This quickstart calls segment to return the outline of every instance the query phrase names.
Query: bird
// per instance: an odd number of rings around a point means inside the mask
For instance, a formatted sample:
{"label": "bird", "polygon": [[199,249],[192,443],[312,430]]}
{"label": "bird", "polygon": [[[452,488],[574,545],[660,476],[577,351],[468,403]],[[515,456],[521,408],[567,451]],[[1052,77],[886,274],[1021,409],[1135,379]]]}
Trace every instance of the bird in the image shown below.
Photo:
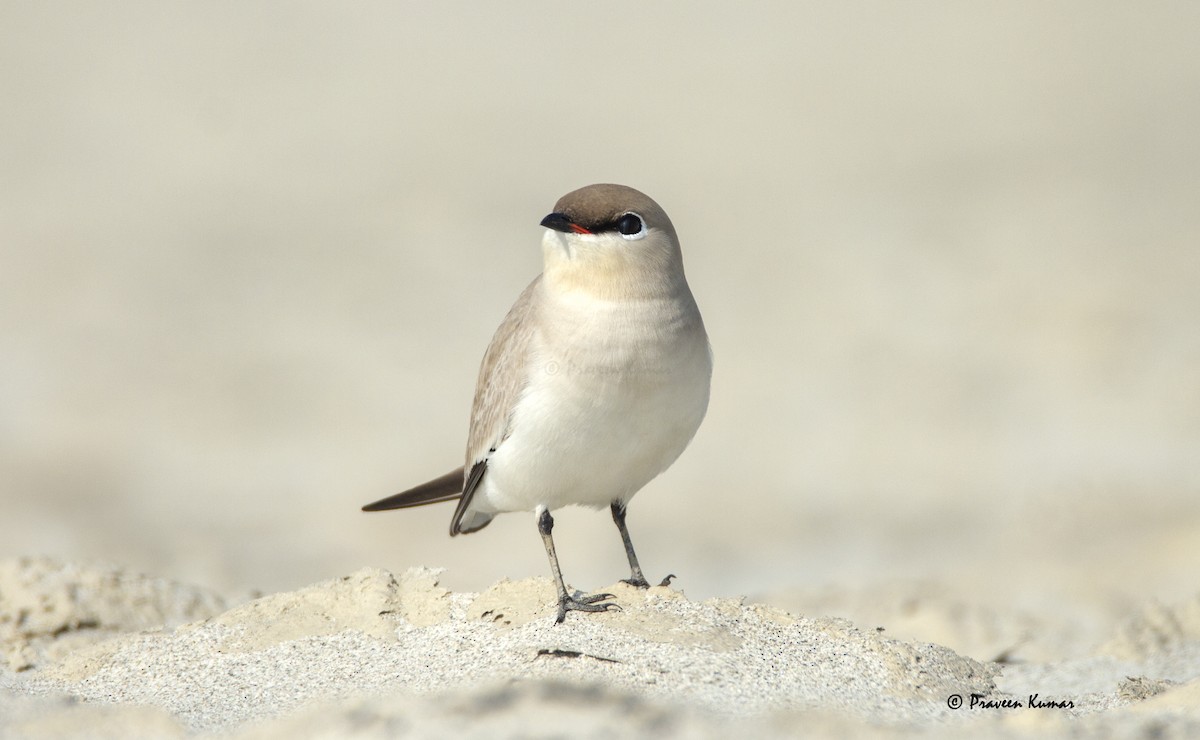
{"label": "bird", "polygon": [[480,531],[499,513],[533,511],[557,591],[557,624],[571,611],[601,612],[616,608],[612,594],[568,593],[554,545],[552,511],[571,504],[610,511],[627,555],[631,575],[624,582],[643,589],[650,587],[633,548],[626,522],[628,503],[641,488],[673,464],[693,439],[708,409],[713,361],[711,347],[700,312],[686,279],[678,236],[665,211],[646,194],[621,184],[593,184],[565,194],[541,221],[543,270],[522,292],[494,334],[481,363],[471,413],[464,465],[436,479],[361,507],[370,512],[457,501],[449,529],[451,536]]}

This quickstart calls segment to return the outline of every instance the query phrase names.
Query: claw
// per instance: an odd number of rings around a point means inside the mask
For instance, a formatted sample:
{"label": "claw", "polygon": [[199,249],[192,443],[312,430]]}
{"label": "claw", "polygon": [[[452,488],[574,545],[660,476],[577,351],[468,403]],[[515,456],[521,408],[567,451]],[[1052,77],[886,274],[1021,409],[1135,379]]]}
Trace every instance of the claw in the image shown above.
{"label": "claw", "polygon": [[[632,577],[628,579],[622,579],[622,582],[640,589],[649,589],[651,584],[643,577]],[[672,580],[676,578],[675,574],[670,574],[663,579],[657,586],[661,587],[665,587],[669,586]]]}
{"label": "claw", "polygon": [[559,597],[558,612],[555,623],[562,623],[565,619],[567,611],[599,612],[605,612],[611,610],[620,610],[620,606],[615,603],[604,603],[605,599],[613,598],[613,594],[596,594],[592,595],[582,595],[578,598],[569,596]]}

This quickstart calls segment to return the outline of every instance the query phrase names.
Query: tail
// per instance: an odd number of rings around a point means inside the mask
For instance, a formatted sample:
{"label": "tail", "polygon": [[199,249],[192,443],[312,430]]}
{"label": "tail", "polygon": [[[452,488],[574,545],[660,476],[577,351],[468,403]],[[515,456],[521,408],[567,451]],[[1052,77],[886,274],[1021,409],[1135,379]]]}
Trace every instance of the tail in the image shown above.
{"label": "tail", "polygon": [[361,510],[369,512],[406,508],[460,499],[464,485],[464,468],[461,467],[449,473],[405,491],[363,506]]}

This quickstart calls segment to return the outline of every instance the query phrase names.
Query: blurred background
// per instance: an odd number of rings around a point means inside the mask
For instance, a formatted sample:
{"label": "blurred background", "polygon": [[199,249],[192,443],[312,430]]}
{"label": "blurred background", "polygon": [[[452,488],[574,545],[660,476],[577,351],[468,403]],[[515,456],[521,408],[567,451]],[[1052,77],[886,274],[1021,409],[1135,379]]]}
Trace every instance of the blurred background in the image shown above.
{"label": "blurred background", "polygon": [[[716,355],[710,413],[689,451],[632,502],[629,523],[649,578],[672,573],[693,598],[832,588],[855,590],[917,578],[948,584],[965,598],[1164,600],[1196,593],[1200,557],[1200,6],[1196,3],[875,3],[4,3],[0,12],[0,552],[106,560],[219,589],[285,590],[368,566],[438,565],[456,590],[549,572],[531,514],[507,515],[479,534],[449,539],[450,505],[368,516],[359,506],[461,465],[475,374],[491,334],[519,292],[540,270],[540,220],[564,192],[592,182],[623,182],[651,194],[673,217]],[[564,510],[555,531],[567,580],[583,590],[603,587],[628,573],[608,512]]]}

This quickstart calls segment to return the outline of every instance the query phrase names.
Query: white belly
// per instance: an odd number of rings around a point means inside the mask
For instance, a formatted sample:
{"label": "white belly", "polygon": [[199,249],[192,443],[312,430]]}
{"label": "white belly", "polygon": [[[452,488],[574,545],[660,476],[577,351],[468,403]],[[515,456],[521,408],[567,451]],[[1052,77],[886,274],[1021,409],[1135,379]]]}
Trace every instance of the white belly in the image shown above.
{"label": "white belly", "polygon": [[[587,317],[565,335],[538,339],[527,390],[513,411],[510,435],[489,458],[487,473],[470,507],[482,513],[532,510],[539,506],[554,509],[571,504],[603,508],[614,501],[625,501],[674,462],[692,439],[707,409],[712,359],[702,325],[674,326],[669,322],[651,327],[625,307],[615,316],[589,306]],[[661,319],[661,307],[649,312]]]}

